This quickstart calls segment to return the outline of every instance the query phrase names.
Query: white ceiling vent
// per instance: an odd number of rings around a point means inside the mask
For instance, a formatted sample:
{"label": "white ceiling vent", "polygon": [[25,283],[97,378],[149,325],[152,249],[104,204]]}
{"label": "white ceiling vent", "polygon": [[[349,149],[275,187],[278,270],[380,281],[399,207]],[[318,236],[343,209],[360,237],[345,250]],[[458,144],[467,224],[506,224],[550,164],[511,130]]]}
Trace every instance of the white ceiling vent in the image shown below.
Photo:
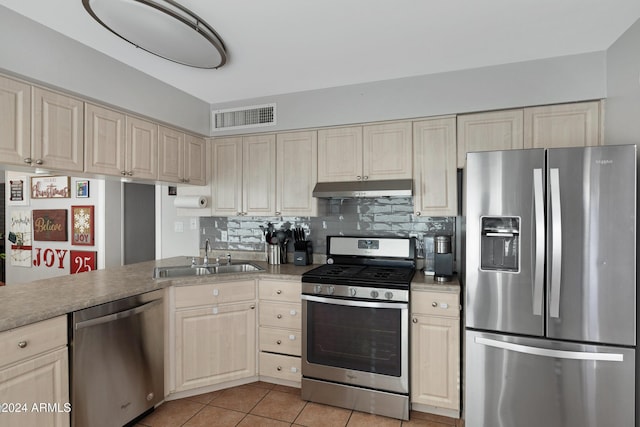
{"label": "white ceiling vent", "polygon": [[276,124],[276,103],[269,104],[218,110],[212,111],[212,131],[216,131],[272,126]]}

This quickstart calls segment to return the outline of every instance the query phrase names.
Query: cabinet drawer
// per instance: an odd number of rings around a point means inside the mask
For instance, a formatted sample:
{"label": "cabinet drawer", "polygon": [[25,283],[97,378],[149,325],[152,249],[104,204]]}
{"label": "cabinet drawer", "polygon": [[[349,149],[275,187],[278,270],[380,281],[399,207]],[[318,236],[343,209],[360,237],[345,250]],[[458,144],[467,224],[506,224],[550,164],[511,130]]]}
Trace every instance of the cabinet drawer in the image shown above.
{"label": "cabinet drawer", "polygon": [[301,382],[301,361],[300,357],[273,354],[269,353],[261,352],[259,358],[260,367],[259,371],[261,376],[267,376],[295,382]]}
{"label": "cabinet drawer", "polygon": [[277,301],[288,302],[300,302],[301,298],[301,282],[297,281],[284,281],[264,280],[260,280],[258,288],[259,298]]}
{"label": "cabinet drawer", "polygon": [[459,295],[455,293],[427,292],[416,291],[411,293],[411,310],[412,314],[424,314],[451,317],[460,317]]}
{"label": "cabinet drawer", "polygon": [[211,305],[250,300],[256,299],[255,284],[255,280],[246,280],[244,281],[224,282],[201,285],[196,285],[180,287],[176,287],[175,292],[175,302],[176,308],[189,307],[204,305]]}
{"label": "cabinet drawer", "polygon": [[299,356],[301,355],[301,330],[292,330],[264,327],[259,327],[259,334],[260,350],[265,351],[285,354]]}
{"label": "cabinet drawer", "polygon": [[301,329],[301,303],[287,303],[265,302],[261,302],[259,312],[260,326],[270,326],[278,328]]}
{"label": "cabinet drawer", "polygon": [[51,319],[9,330],[0,333],[0,346],[3,350],[0,353],[0,366],[3,366],[67,345],[67,316],[60,316]]}

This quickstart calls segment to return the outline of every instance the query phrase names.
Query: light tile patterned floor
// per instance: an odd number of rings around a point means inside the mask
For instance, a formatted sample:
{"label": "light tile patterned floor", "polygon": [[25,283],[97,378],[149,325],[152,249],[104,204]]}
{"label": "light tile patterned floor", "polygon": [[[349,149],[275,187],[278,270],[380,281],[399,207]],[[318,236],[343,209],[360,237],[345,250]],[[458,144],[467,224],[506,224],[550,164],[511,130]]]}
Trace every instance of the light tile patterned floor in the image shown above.
{"label": "light tile patterned floor", "polygon": [[260,382],[249,384],[183,399],[165,402],[152,413],[139,422],[135,427],[217,427],[236,426],[240,427],[261,426],[269,427],[292,426],[323,427],[442,427],[463,427],[463,421],[412,411],[408,422],[304,401],[300,398],[300,389]]}

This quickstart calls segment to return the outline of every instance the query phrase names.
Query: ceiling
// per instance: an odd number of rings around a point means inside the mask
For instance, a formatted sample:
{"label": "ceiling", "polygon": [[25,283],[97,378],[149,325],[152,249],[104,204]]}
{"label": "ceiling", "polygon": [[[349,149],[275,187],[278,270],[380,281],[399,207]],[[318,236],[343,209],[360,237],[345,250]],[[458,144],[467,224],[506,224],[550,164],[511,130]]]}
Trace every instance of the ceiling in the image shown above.
{"label": "ceiling", "polygon": [[0,0],[0,4],[204,101],[213,104],[272,95],[546,58],[605,50],[640,17],[640,0],[322,0],[178,0],[204,19],[216,30],[225,43],[229,57],[228,64],[217,70],[196,69],[163,60],[133,46],[104,29],[87,14],[80,0]]}

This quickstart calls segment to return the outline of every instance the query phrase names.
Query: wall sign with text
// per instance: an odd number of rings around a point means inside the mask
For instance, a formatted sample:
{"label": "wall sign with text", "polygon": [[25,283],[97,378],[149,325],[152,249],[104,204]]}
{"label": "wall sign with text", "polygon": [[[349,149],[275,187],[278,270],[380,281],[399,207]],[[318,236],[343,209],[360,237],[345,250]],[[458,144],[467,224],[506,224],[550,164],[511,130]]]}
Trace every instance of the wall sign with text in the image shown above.
{"label": "wall sign with text", "polygon": [[67,209],[57,209],[55,210],[33,210],[33,241],[67,241]]}
{"label": "wall sign with text", "polygon": [[80,245],[93,246],[95,237],[94,228],[94,206],[90,205],[90,206],[71,206],[72,228],[72,234],[71,245]]}

